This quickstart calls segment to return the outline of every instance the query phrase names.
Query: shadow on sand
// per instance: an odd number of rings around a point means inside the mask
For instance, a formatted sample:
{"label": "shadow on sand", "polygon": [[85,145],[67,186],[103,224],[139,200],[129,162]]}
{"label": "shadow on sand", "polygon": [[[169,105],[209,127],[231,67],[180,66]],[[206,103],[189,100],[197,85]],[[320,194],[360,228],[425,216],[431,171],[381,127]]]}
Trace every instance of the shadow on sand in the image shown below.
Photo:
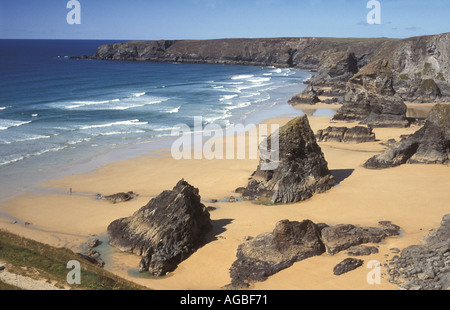
{"label": "shadow on sand", "polygon": [[211,221],[211,223],[213,227],[211,231],[207,234],[206,238],[206,242],[205,244],[218,240],[218,236],[227,230],[226,229],[225,227],[233,222],[233,219],[221,219],[219,220],[215,220]]}
{"label": "shadow on sand", "polygon": [[354,169],[334,169],[336,170],[331,170],[330,173],[334,176],[336,184],[337,185],[339,184],[352,175],[354,171]]}

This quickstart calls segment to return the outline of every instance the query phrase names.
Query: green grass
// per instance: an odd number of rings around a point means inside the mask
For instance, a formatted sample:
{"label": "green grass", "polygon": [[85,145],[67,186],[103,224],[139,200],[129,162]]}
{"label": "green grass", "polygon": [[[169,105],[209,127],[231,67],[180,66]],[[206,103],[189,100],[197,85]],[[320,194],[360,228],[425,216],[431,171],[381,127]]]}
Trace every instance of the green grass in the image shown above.
{"label": "green grass", "polygon": [[[0,230],[0,260],[4,261],[13,266],[8,268],[9,272],[31,277],[37,279],[46,279],[53,282],[56,282],[56,286],[61,288],[68,286],[66,278],[71,269],[66,268],[68,262],[75,259],[81,263],[81,284],[69,286],[71,289],[80,290],[141,290],[146,288],[121,278],[83,259],[70,250],[63,248],[57,248],[28,239]],[[0,283],[0,289],[12,289],[14,288],[4,283]]]}

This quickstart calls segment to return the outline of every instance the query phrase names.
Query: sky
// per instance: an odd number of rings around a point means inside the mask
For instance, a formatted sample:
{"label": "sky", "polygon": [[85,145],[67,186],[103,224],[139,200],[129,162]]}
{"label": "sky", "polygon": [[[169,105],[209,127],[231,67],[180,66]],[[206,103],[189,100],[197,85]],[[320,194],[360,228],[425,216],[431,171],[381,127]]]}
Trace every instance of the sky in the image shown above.
{"label": "sky", "polygon": [[401,38],[450,32],[450,0],[377,0],[380,4],[380,24],[368,24],[367,17],[374,7],[367,8],[369,0],[157,0],[79,0],[80,10],[76,17],[80,17],[80,24],[69,24],[67,20],[68,13],[73,19],[73,6],[67,7],[69,0],[0,0],[0,39],[87,39],[110,40],[203,39],[238,38],[309,37],[382,37]]}

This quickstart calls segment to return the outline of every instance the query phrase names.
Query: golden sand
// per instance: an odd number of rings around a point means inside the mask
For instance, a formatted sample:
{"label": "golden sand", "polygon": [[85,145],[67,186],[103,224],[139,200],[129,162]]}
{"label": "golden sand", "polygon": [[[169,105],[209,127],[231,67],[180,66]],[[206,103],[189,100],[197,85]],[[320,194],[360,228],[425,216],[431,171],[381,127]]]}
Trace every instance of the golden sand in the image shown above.
{"label": "golden sand", "polygon": [[[390,248],[402,249],[413,244],[419,244],[432,228],[438,228],[443,215],[450,213],[450,167],[443,165],[407,165],[385,170],[369,170],[361,167],[366,160],[385,149],[381,142],[415,132],[420,128],[415,126],[404,129],[374,129],[378,142],[360,144],[320,143],[331,171],[340,184],[326,193],[316,195],[309,200],[289,205],[277,206],[268,206],[245,202],[230,203],[226,202],[208,203],[212,198],[220,200],[233,195],[236,188],[247,184],[248,179],[259,163],[257,159],[233,160],[174,160],[167,149],[134,159],[109,164],[89,173],[70,176],[44,184],[43,194],[29,194],[14,198],[0,205],[0,211],[20,220],[14,226],[8,218],[0,218],[0,228],[52,245],[68,247],[76,251],[92,235],[104,236],[108,225],[115,219],[129,216],[164,190],[172,189],[179,180],[183,178],[198,189],[205,205],[219,207],[210,214],[214,229],[209,237],[208,243],[179,265],[173,273],[163,279],[146,279],[130,275],[129,270],[137,268],[140,257],[115,251],[105,256],[107,270],[153,289],[168,290],[217,290],[230,283],[229,268],[236,258],[236,251],[244,236],[253,236],[272,231],[278,221],[285,219],[300,221],[308,219],[317,223],[377,226],[379,221],[390,221],[402,228],[402,236],[389,238],[379,246],[380,252],[363,258],[366,264],[373,259],[383,264],[394,255]],[[333,256],[326,254],[304,260],[270,277],[267,281],[254,284],[250,289],[291,290],[338,290],[354,289],[359,290],[396,289],[395,285],[390,284],[384,268],[381,284],[369,284],[366,277],[371,270],[366,265],[341,276],[333,276],[333,267],[348,256],[343,252]],[[133,191],[140,195],[136,200],[125,203],[115,204],[94,199],[97,192],[105,195]],[[357,125],[340,122],[331,122],[329,117],[310,116],[309,120],[314,131],[331,126],[350,126]],[[290,118],[278,118],[264,121],[269,124],[285,124]],[[315,108],[330,108],[330,104]],[[67,192],[70,187],[73,191],[72,196]],[[32,223],[25,226],[24,222]]]}

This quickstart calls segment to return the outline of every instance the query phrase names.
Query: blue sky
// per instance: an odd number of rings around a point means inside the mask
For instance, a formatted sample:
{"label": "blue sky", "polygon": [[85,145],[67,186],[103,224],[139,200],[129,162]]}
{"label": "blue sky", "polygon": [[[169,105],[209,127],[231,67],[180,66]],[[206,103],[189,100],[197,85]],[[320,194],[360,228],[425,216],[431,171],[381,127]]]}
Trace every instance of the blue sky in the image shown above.
{"label": "blue sky", "polygon": [[68,0],[0,0],[0,38],[35,39],[110,39],[114,40],[195,39],[277,37],[387,37],[402,38],[414,36],[450,32],[450,0],[378,0],[381,4],[381,25],[368,25],[366,17],[370,10],[366,7],[369,0],[157,0],[78,0],[81,5],[81,25],[68,25],[66,17],[70,10],[66,8]]}

